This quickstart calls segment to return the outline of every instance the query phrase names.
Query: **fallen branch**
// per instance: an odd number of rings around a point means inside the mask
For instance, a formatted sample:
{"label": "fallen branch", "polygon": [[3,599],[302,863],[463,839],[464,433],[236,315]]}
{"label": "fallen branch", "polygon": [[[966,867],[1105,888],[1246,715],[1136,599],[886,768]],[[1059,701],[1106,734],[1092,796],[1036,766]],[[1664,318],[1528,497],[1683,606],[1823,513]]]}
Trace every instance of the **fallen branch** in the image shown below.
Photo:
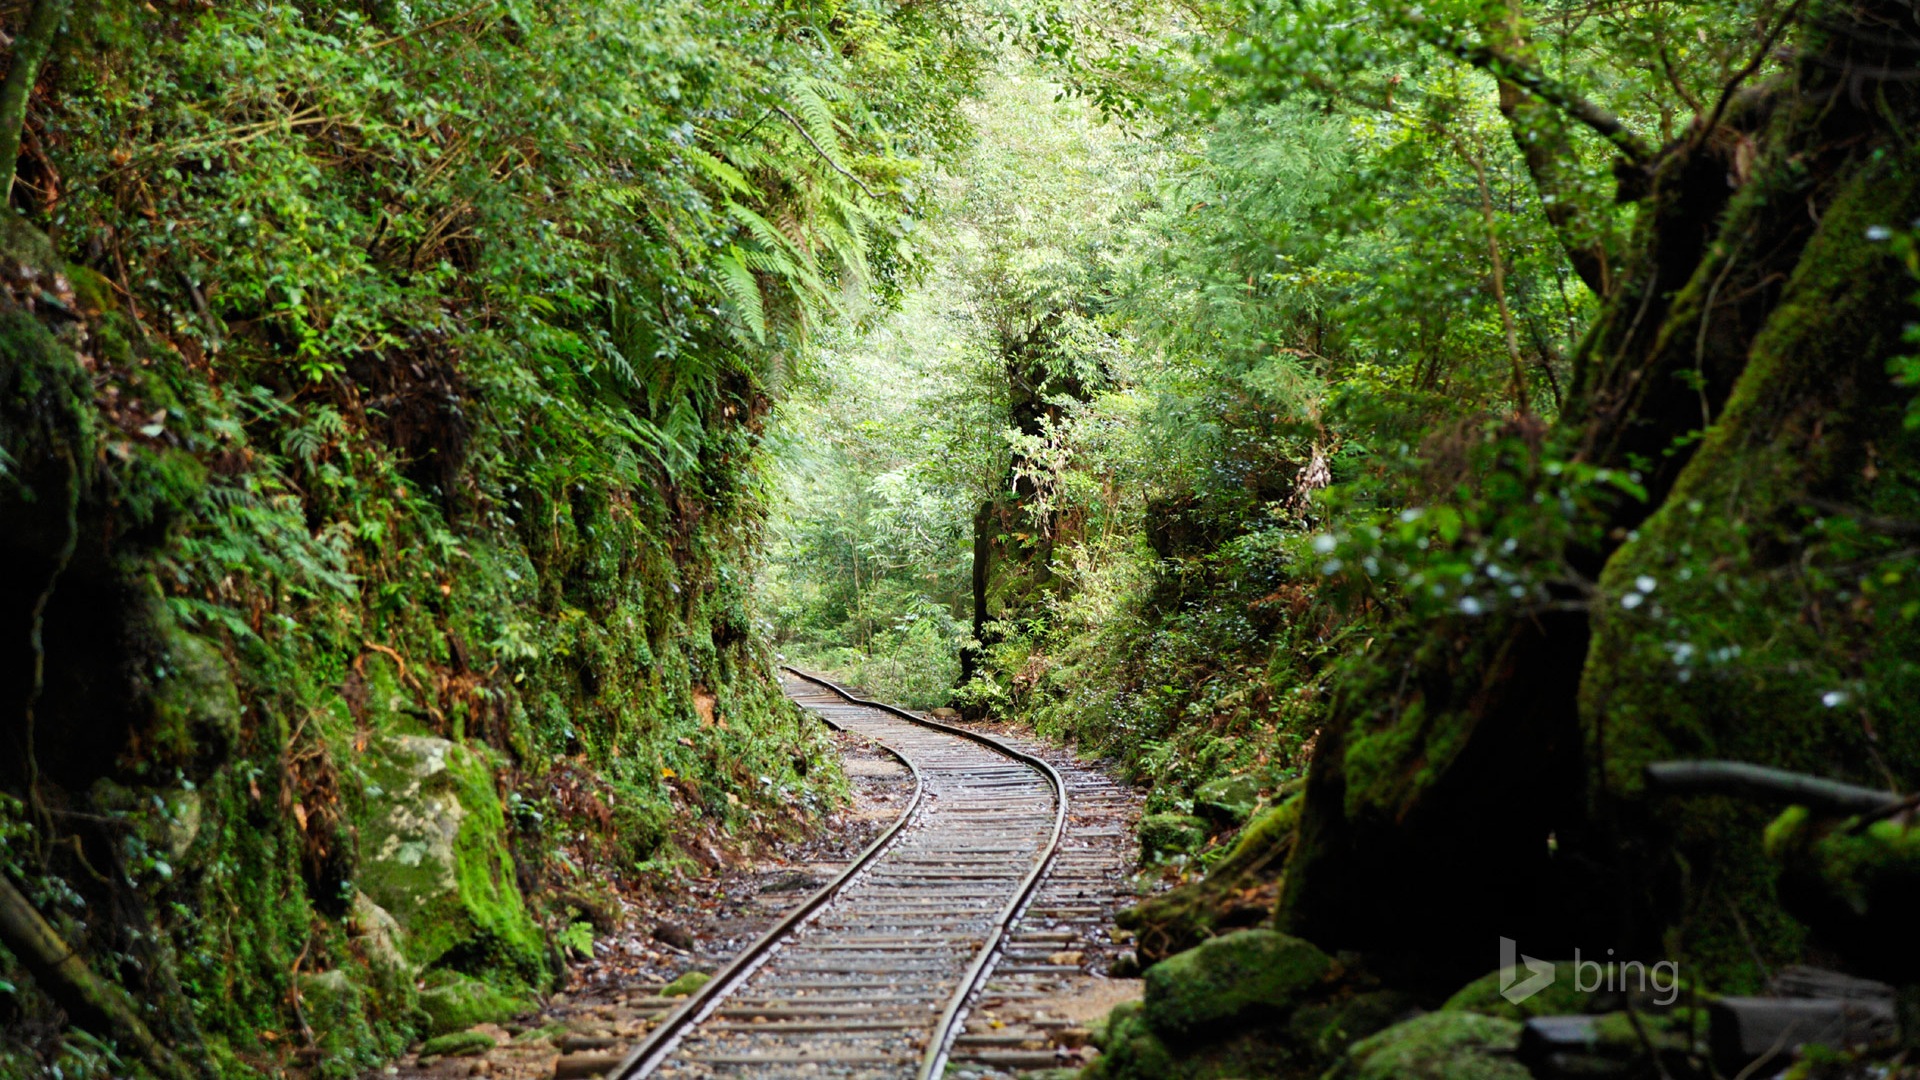
{"label": "fallen branch", "polygon": [[1667,794],[1719,794],[1765,801],[1797,803],[1818,810],[1849,815],[1882,811],[1903,802],[1902,796],[1888,792],[1769,767],[1729,761],[1677,761],[1650,763],[1644,768],[1648,788]]}

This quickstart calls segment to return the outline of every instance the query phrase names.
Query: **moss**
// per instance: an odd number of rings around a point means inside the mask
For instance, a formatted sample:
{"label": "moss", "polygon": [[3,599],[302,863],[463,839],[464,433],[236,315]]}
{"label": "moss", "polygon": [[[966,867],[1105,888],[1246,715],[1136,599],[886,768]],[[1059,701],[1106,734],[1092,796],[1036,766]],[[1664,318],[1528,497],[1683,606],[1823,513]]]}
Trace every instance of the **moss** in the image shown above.
{"label": "moss", "polygon": [[1140,960],[1151,964],[1190,948],[1220,931],[1267,920],[1275,884],[1271,879],[1292,846],[1303,801],[1297,796],[1257,814],[1242,830],[1225,855],[1213,864],[1201,880],[1183,885],[1121,912],[1116,922],[1135,934]]}
{"label": "moss", "polygon": [[164,532],[191,517],[207,491],[208,469],[197,457],[182,449],[140,447],[130,450],[114,473],[113,500],[117,527],[145,535],[157,541]]}
{"label": "moss", "polygon": [[458,1031],[430,1038],[420,1047],[419,1056],[423,1058],[431,1056],[476,1056],[484,1054],[495,1048],[497,1044],[491,1036],[477,1031]]}
{"label": "moss", "polygon": [[150,593],[148,627],[156,642],[156,661],[149,673],[150,732],[143,764],[160,769],[226,758],[240,738],[242,709],[230,666],[219,647],[179,626],[159,593],[158,585],[148,582]]}
{"label": "moss", "polygon": [[[1510,1001],[1501,993],[1503,979],[1510,973],[1506,970],[1494,971],[1464,986],[1444,1003],[1442,1010],[1466,1012],[1515,1020],[1523,1020],[1538,1016],[1574,1014],[1587,1011],[1589,995],[1577,990],[1573,963],[1564,961],[1554,964],[1554,978],[1550,984],[1518,1003]],[[1526,979],[1530,972],[1516,969],[1513,974]]]}
{"label": "moss", "polygon": [[1097,1044],[1102,1052],[1090,1070],[1093,1076],[1105,1080],[1151,1080],[1180,1077],[1183,1073],[1171,1052],[1145,1020],[1140,1002],[1126,1002],[1114,1008],[1098,1034]]}
{"label": "moss", "polygon": [[1324,1067],[1341,1058],[1353,1043],[1370,1036],[1407,1017],[1416,1007],[1418,999],[1407,993],[1391,989],[1380,989],[1357,993],[1332,1001],[1302,1006],[1289,1018],[1287,1028],[1290,1041],[1310,1060]]}
{"label": "moss", "polygon": [[712,977],[710,973],[693,970],[683,973],[661,989],[661,995],[667,997],[677,997],[690,995],[705,985]]}
{"label": "moss", "polygon": [[377,1042],[365,1019],[366,1003],[359,985],[344,970],[336,969],[322,973],[300,976],[297,981],[302,1018],[315,1037],[315,1045],[319,1052],[320,1076],[334,1078],[356,1077],[364,1068],[379,1063],[379,1056],[373,1049]]}
{"label": "moss", "polygon": [[1668,1012],[1616,1011],[1598,1015],[1595,1019],[1595,1052],[1616,1059],[1629,1059],[1644,1056],[1650,1044],[1662,1057],[1684,1058],[1688,1054],[1704,1054],[1708,1020],[1703,1010],[1697,1013],[1691,1009],[1678,1009]]}
{"label": "moss", "polygon": [[1285,1014],[1327,975],[1333,962],[1311,943],[1268,930],[1245,930],[1218,937],[1159,963],[1145,971],[1145,1015],[1156,1032],[1170,1039],[1185,1039],[1247,1019]]}
{"label": "moss", "polygon": [[[22,310],[0,311],[0,451],[8,465],[0,475],[0,497],[6,498],[9,514],[18,514],[34,503],[34,518],[65,509],[64,493],[48,484],[67,485],[81,480],[65,462],[67,455],[84,470],[94,457],[94,427],[90,405],[91,389],[75,354],[45,326]],[[26,537],[34,521],[15,516],[12,527]]]}
{"label": "moss", "polygon": [[58,265],[53,248],[46,234],[35,227],[23,217],[7,208],[9,212],[0,213],[0,257],[28,265],[43,273],[49,273]]}
{"label": "moss", "polygon": [[487,760],[467,748],[426,736],[398,736],[380,740],[366,757],[371,817],[361,825],[363,860],[360,886],[405,927],[407,956],[417,964],[451,963],[474,972],[495,972],[506,979],[535,985],[545,982],[546,953],[543,938],[524,907],[506,846],[504,817]]}
{"label": "moss", "polygon": [[501,1022],[539,1010],[538,1002],[528,997],[503,992],[495,987],[472,977],[455,972],[440,970],[429,974],[419,994],[419,1007],[426,1019],[428,1032],[435,1035],[465,1030],[481,1023]]}
{"label": "moss", "polygon": [[93,316],[109,311],[115,306],[114,288],[111,280],[104,275],[82,265],[70,263],[65,266],[65,274],[73,289],[76,305],[82,313]]}
{"label": "moss", "polygon": [[1820,820],[1796,806],[1783,813],[1766,831],[1765,848],[1782,869],[1781,894],[1789,908],[1808,921],[1822,942],[1844,953],[1859,968],[1904,983],[1920,963],[1920,950],[1908,932],[1911,914],[1920,904],[1920,827],[1901,821]]}
{"label": "moss", "polygon": [[1521,1026],[1517,1021],[1472,1013],[1440,1011],[1398,1024],[1355,1044],[1344,1061],[1329,1074],[1329,1080],[1530,1080],[1531,1072],[1510,1057],[1518,1042]]}
{"label": "moss", "polygon": [[1205,842],[1208,832],[1206,822],[1192,815],[1167,813],[1147,815],[1137,825],[1143,860],[1148,861],[1192,853]]}
{"label": "moss", "polygon": [[1228,827],[1238,826],[1251,817],[1259,798],[1259,781],[1254,777],[1242,774],[1220,777],[1202,784],[1195,792],[1193,804],[1195,814],[1217,826]]}

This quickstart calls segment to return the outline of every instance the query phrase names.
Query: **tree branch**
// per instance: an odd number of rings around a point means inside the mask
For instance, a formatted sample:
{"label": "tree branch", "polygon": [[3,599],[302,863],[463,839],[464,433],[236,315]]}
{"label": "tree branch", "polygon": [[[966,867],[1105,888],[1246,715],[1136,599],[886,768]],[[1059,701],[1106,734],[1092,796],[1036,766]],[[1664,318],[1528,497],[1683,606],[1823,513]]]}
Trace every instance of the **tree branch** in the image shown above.
{"label": "tree branch", "polygon": [[771,110],[787,120],[803,138],[829,166],[851,181],[870,198],[879,201],[879,197],[859,178],[836,161],[813,139],[799,119],[782,107],[775,105]]}
{"label": "tree branch", "polygon": [[1422,40],[1466,63],[1486,71],[1502,82],[1510,83],[1528,94],[1559,109],[1609,142],[1630,162],[1640,164],[1652,159],[1653,151],[1622,120],[1576,93],[1531,65],[1491,45],[1471,42],[1415,11],[1402,13],[1401,20]]}

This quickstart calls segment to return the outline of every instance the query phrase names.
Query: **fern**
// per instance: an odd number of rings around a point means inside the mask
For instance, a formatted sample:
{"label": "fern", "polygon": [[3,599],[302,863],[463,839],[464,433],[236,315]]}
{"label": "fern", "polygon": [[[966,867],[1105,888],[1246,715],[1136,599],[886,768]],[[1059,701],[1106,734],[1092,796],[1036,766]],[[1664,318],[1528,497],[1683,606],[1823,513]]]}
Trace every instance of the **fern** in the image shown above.
{"label": "fern", "polygon": [[764,343],[766,338],[766,315],[759,283],[753,272],[746,264],[746,255],[735,245],[715,263],[719,285],[733,302],[736,313],[756,343]]}
{"label": "fern", "polygon": [[752,196],[758,193],[737,168],[696,146],[689,145],[682,150],[683,157],[698,168],[702,174],[725,189],[740,195]]}

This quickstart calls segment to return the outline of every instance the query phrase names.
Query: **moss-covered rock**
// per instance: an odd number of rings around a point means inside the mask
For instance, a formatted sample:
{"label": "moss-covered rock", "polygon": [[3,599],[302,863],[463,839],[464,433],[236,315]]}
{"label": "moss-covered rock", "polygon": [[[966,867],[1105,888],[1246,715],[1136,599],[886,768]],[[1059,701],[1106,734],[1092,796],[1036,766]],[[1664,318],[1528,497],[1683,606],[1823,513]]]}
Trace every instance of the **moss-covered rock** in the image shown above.
{"label": "moss-covered rock", "polygon": [[1913,309],[1888,250],[1865,239],[1879,222],[1909,219],[1920,212],[1920,156],[1909,146],[1843,176],[1770,316],[1752,340],[1751,354],[1729,398],[1665,500],[1607,562],[1592,609],[1592,643],[1579,694],[1584,743],[1605,747],[1586,786],[1619,832],[1643,845],[1622,860],[1650,871],[1640,886],[1641,922],[1683,925],[1691,970],[1732,989],[1757,987],[1767,965],[1794,958],[1806,930],[1785,914],[1775,889],[1778,869],[1760,849],[1767,808],[1727,798],[1654,799],[1643,786],[1642,769],[1649,761],[1722,757],[1879,786],[1889,770],[1909,786],[1920,751],[1920,714],[1910,706],[1920,686],[1920,590],[1902,543],[1861,523],[1910,518],[1915,507],[1909,478],[1920,459],[1920,431],[1905,428],[1902,392],[1886,372]]}
{"label": "moss-covered rock", "polygon": [[378,1061],[368,1050],[375,1042],[366,1020],[366,1000],[360,986],[344,970],[336,969],[321,973],[301,975],[296,979],[302,1018],[313,1033],[321,1064],[319,1074],[323,1077],[350,1077],[358,1074],[358,1067],[374,1065]]}
{"label": "moss-covered rock", "polygon": [[1920,965],[1920,948],[1911,932],[1912,913],[1920,908],[1920,827],[1901,821],[1820,820],[1802,807],[1791,807],[1767,828],[1764,841],[1766,853],[1782,867],[1781,896],[1790,909],[1811,924],[1817,936],[1866,970],[1905,982]]}
{"label": "moss-covered rock", "polygon": [[431,1056],[476,1056],[484,1054],[498,1046],[492,1036],[478,1031],[458,1031],[434,1037],[426,1041],[420,1048],[419,1056],[423,1058]]}
{"label": "moss-covered rock", "polygon": [[1246,775],[1234,775],[1215,778],[1203,784],[1196,790],[1193,801],[1193,808],[1196,815],[1218,826],[1228,827],[1237,826],[1246,821],[1253,813],[1259,800],[1260,786],[1256,778]]}
{"label": "moss-covered rock", "polygon": [[1169,1078],[1181,1075],[1173,1054],[1144,1018],[1142,1002],[1125,1002],[1113,1009],[1104,1025],[1095,1029],[1095,1044],[1103,1051],[1090,1071],[1103,1080],[1146,1080],[1157,1077]]}
{"label": "moss-covered rock", "polygon": [[464,1030],[481,1023],[505,1021],[538,1010],[538,1002],[530,998],[507,993],[475,978],[455,972],[440,970],[429,974],[426,985],[419,993],[419,1008],[428,1020],[427,1032],[434,1035]]}
{"label": "moss-covered rock", "polygon": [[152,631],[158,643],[159,662],[153,665],[149,698],[152,717],[149,753],[157,765],[223,759],[239,739],[242,710],[230,667],[220,649],[204,637],[185,631],[173,618],[156,583],[149,583]]}
{"label": "moss-covered rock", "polygon": [[1119,925],[1135,934],[1140,961],[1153,964],[1227,930],[1255,925],[1268,919],[1278,887],[1274,874],[1291,849],[1303,800],[1295,797],[1258,813],[1241,831],[1229,851],[1209,868],[1204,878],[1149,899],[1117,916]]}
{"label": "moss-covered rock", "polygon": [[544,979],[546,958],[542,937],[524,907],[506,844],[504,817],[487,761],[474,752],[444,739],[404,734],[378,740],[366,757],[370,818],[361,828],[361,888],[405,929],[404,947],[411,962],[430,966],[457,950],[463,968],[492,971],[533,984]]}
{"label": "moss-covered rock", "polygon": [[1136,828],[1140,839],[1143,860],[1149,861],[1190,854],[1204,844],[1208,834],[1207,823],[1193,815],[1164,813],[1148,815],[1142,818]]}
{"label": "moss-covered rock", "polygon": [[1329,1074],[1330,1080],[1531,1080],[1531,1073],[1510,1056],[1518,1044],[1521,1023],[1509,1019],[1455,1011],[1439,1011],[1398,1024],[1353,1045],[1345,1060]]}
{"label": "moss-covered rock", "polygon": [[1145,973],[1145,1015],[1156,1032],[1173,1039],[1188,1038],[1250,1017],[1278,1015],[1288,1010],[1323,979],[1333,966],[1330,958],[1309,942],[1268,930],[1244,930],[1219,937],[1156,964]]}
{"label": "moss-covered rock", "polygon": [[1464,986],[1445,1002],[1441,1010],[1468,1012],[1521,1021],[1537,1016],[1573,1014],[1588,1011],[1589,995],[1576,989],[1574,966],[1570,961],[1554,964],[1553,982],[1518,1002],[1510,1001],[1502,992],[1502,985],[1510,986],[1531,976],[1531,972],[1522,968],[1496,970]]}
{"label": "moss-covered rock", "polygon": [[695,970],[691,970],[680,975],[662,989],[661,995],[667,997],[687,996],[698,990],[713,978],[710,973]]}
{"label": "moss-covered rock", "polygon": [[352,942],[371,968],[410,975],[415,969],[404,948],[405,932],[395,918],[363,892],[356,892],[350,908],[348,922]]}

